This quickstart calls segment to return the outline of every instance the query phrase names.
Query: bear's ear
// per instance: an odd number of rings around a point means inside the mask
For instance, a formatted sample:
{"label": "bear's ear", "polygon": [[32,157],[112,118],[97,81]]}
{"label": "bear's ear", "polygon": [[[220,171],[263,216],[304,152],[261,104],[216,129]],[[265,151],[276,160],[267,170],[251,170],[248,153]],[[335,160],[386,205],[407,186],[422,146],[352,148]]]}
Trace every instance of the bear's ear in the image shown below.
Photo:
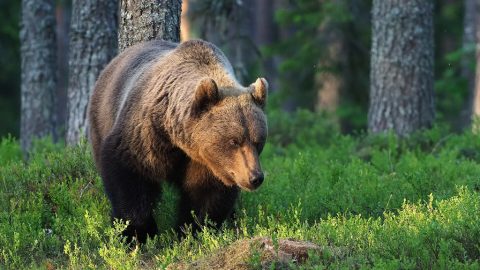
{"label": "bear's ear", "polygon": [[194,100],[192,106],[192,112],[193,116],[199,116],[206,111],[220,100],[220,97],[217,85],[213,79],[209,78],[203,78],[198,84],[195,91],[195,95]]}
{"label": "bear's ear", "polygon": [[268,82],[263,78],[258,78],[255,83],[251,85],[252,91],[251,95],[252,95],[254,101],[263,109],[265,106],[268,93]]}

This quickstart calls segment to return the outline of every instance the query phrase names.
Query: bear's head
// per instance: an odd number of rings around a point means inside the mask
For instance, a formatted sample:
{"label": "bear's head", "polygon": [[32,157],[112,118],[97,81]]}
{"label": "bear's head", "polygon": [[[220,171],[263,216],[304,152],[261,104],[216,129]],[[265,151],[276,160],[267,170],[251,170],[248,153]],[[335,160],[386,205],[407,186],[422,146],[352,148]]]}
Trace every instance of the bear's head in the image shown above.
{"label": "bear's head", "polygon": [[264,177],[259,160],[259,156],[264,146],[267,135],[267,124],[264,110],[267,96],[268,84],[264,78],[258,79],[246,89],[226,88],[219,88],[213,79],[203,78],[197,85],[191,112],[195,124],[192,136],[198,154],[197,158],[212,171],[215,176],[228,186],[236,185],[244,190],[253,191],[262,184]]}

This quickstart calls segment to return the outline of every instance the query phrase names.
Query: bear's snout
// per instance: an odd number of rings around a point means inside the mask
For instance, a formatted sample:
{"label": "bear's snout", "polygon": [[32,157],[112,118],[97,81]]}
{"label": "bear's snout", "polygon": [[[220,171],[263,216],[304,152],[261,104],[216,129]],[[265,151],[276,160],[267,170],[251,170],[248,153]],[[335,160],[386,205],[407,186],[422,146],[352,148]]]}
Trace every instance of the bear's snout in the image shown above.
{"label": "bear's snout", "polygon": [[259,187],[263,182],[264,180],[264,176],[263,172],[259,171],[256,171],[252,176],[249,181],[251,186],[255,189]]}
{"label": "bear's snout", "polygon": [[255,190],[263,183],[264,179],[264,173],[260,170],[257,169],[250,173],[248,174],[251,176],[247,177],[244,181],[237,181],[237,185],[241,188],[247,191],[253,191]]}

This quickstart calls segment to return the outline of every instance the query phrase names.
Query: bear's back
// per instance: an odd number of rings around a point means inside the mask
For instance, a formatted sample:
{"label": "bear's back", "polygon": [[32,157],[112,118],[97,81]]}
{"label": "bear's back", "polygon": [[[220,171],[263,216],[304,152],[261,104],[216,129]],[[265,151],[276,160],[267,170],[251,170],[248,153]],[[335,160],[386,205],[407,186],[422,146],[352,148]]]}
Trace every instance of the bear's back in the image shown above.
{"label": "bear's back", "polygon": [[90,101],[88,115],[90,125],[88,133],[92,145],[95,152],[99,149],[102,142],[112,129],[122,109],[130,96],[134,94],[135,84],[149,67],[160,58],[177,47],[177,44],[159,40],[155,40],[136,45],[128,48],[122,53],[112,60],[102,72],[97,81],[92,95]]}

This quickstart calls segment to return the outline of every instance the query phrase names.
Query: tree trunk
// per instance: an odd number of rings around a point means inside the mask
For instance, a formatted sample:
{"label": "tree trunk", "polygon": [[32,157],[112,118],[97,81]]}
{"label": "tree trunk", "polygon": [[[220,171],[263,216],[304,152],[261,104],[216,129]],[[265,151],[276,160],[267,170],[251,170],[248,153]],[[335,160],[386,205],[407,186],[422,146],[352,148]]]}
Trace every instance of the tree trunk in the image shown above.
{"label": "tree trunk", "polygon": [[71,145],[78,143],[81,137],[86,134],[87,126],[86,116],[88,100],[93,89],[98,76],[101,71],[116,54],[117,50],[117,15],[115,11],[119,9],[117,0],[73,0],[72,5],[72,14],[70,38],[69,76],[68,97],[68,116],[66,138],[67,143]]}
{"label": "tree trunk", "polygon": [[[321,72],[315,75],[315,83],[318,89],[317,97],[317,101],[315,105],[315,111],[324,111],[332,113],[335,113],[338,107],[340,95],[340,91],[344,84],[343,78],[338,73],[334,72],[324,71],[326,72]],[[328,48],[329,52],[332,48]],[[323,63],[320,63],[321,66]]]}
{"label": "tree trunk", "polygon": [[478,119],[480,116],[480,49],[479,45],[480,41],[480,14],[479,16],[480,8],[480,4],[476,1],[471,1],[470,5],[465,7],[474,10],[475,16],[475,28],[474,30],[476,50],[476,69],[475,74],[474,85],[472,88],[472,99],[471,106],[472,106],[471,110],[472,114],[471,118],[475,121],[473,123],[473,127],[474,131],[478,133],[480,129],[480,123]]}
{"label": "tree trunk", "polygon": [[65,138],[66,125],[68,117],[67,110],[68,71],[69,37],[71,17],[71,5],[67,4],[65,0],[60,3],[57,3],[56,10],[56,29],[57,49],[56,53],[57,57],[57,84],[55,96],[55,114],[57,126],[56,128],[58,138]]}
{"label": "tree trunk", "polygon": [[[277,35],[278,30],[274,20],[275,0],[258,0],[254,2],[254,7],[253,19],[255,23],[254,31],[255,43],[259,46],[268,46],[278,40]],[[262,62],[266,77],[269,83],[269,91],[276,91],[278,84],[278,71],[277,73],[278,60],[273,57],[267,57],[269,58],[262,57]]]}
{"label": "tree trunk", "polygon": [[[317,101],[315,106],[316,111],[325,111],[333,113],[337,110],[339,103],[341,89],[344,87],[345,83],[343,75],[343,68],[346,64],[347,56],[345,41],[340,26],[332,21],[332,18],[328,18],[320,27],[318,33],[321,37],[322,42],[326,48],[324,57],[322,57],[318,64],[321,71],[315,74],[315,85],[317,90]],[[337,5],[339,1],[332,1]]]}
{"label": "tree trunk", "polygon": [[[237,79],[242,83],[246,81],[249,69],[258,56],[258,51],[250,35],[255,29],[254,10],[253,6],[259,4],[251,0],[245,0],[241,1],[219,1],[218,3],[214,1],[207,1],[206,8],[198,13],[202,19],[197,22],[201,26],[200,37],[213,43],[220,47],[230,61]],[[203,12],[206,14],[199,14]]]}
{"label": "tree trunk", "polygon": [[475,73],[471,66],[471,56],[470,52],[472,47],[475,47],[476,43],[477,19],[477,0],[465,0],[464,8],[465,12],[464,19],[463,47],[463,50],[468,53],[462,62],[462,73],[463,77],[467,79],[469,89],[473,90],[475,82]]}
{"label": "tree trunk", "polygon": [[462,76],[466,79],[468,88],[469,98],[464,101],[462,110],[460,113],[460,118],[458,122],[459,127],[462,129],[470,125],[473,111],[473,101],[475,93],[475,71],[472,67],[472,57],[474,59],[476,42],[477,22],[477,0],[464,0],[464,9],[465,13],[464,18],[463,46],[464,56],[462,60]]}
{"label": "tree trunk", "polygon": [[174,42],[180,42],[180,36],[181,0],[121,0],[119,34],[119,50],[122,51],[126,48],[137,43],[154,39],[161,39]]}
{"label": "tree trunk", "polygon": [[54,95],[56,89],[56,47],[55,24],[55,0],[22,0],[22,12],[20,36],[21,46],[21,144],[23,151],[28,152],[33,138],[51,135],[55,138]]}
{"label": "tree trunk", "polygon": [[248,36],[253,32],[254,24],[252,23],[254,14],[252,8],[254,4],[252,0],[244,0],[238,3],[238,7],[233,10],[231,16],[227,21],[227,25],[231,30],[231,36],[226,40],[224,40],[226,54],[232,64],[236,77],[242,83],[246,83],[248,78],[248,71],[259,55],[257,49],[253,43],[253,39]]}
{"label": "tree trunk", "polygon": [[418,129],[431,127],[434,119],[434,102],[433,97],[434,75],[433,8],[433,0],[374,0],[372,16],[373,25],[372,32],[370,105],[368,117],[368,124],[370,131],[375,133],[391,130],[402,137]]}
{"label": "tree trunk", "polygon": [[190,22],[188,14],[189,2],[189,0],[183,0],[182,3],[181,17],[180,30],[181,42],[186,41],[190,39]]}

